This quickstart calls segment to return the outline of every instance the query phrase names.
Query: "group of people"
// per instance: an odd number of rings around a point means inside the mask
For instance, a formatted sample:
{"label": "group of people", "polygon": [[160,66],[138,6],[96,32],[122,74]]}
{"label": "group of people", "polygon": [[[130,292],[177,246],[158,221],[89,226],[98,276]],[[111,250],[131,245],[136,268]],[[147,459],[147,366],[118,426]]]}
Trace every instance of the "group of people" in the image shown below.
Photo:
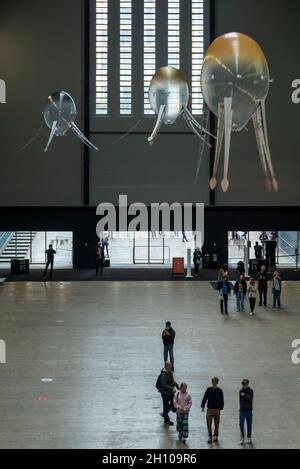
{"label": "group of people", "polygon": [[[164,419],[164,424],[170,426],[174,425],[169,416],[170,411],[176,413],[178,438],[184,445],[189,435],[189,416],[193,403],[191,394],[188,391],[188,385],[183,381],[179,386],[174,377],[174,345],[176,333],[172,326],[170,321],[168,321],[162,333],[165,365],[157,379],[156,383],[156,387],[162,397],[163,411],[161,415]],[[206,418],[208,433],[208,444],[218,443],[221,417],[221,413],[224,408],[224,394],[222,390],[219,386],[219,379],[215,376],[212,380],[212,386],[207,389],[203,397],[201,405],[202,413],[207,408]],[[242,380],[242,388],[239,392],[240,410],[240,428],[241,436],[240,445],[252,444],[253,401],[254,393],[250,387],[250,383],[248,379]],[[247,437],[245,431],[245,422],[247,425]]]}
{"label": "group of people", "polygon": [[[236,312],[245,312],[245,300],[248,294],[250,313],[252,317],[255,313],[257,297],[259,294],[259,306],[267,307],[268,295],[268,287],[270,279],[265,265],[262,266],[260,272],[255,276],[250,277],[249,283],[247,284],[243,267],[242,266],[243,262],[239,263],[236,273],[237,279],[233,288],[236,299]],[[220,270],[217,288],[219,292],[221,314],[228,315],[228,302],[232,287],[229,278],[229,273],[228,266],[226,265]],[[282,279],[279,271],[275,270],[273,275],[272,282],[273,308],[281,308]]]}

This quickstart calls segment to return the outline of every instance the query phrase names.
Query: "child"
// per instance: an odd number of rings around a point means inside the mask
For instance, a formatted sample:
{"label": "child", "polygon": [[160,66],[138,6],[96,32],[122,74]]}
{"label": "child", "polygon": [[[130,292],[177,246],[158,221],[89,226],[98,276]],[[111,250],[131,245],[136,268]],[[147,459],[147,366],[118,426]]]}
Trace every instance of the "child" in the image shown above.
{"label": "child", "polygon": [[249,283],[248,291],[248,295],[250,306],[250,316],[253,316],[255,308],[257,295],[257,288],[255,279],[252,277],[251,276]]}
{"label": "child", "polygon": [[273,282],[273,290],[272,288],[273,296],[273,308],[275,309],[277,305],[278,309],[282,308],[281,307],[281,298],[282,284],[282,280],[280,276],[280,272],[276,270],[274,273]]}
{"label": "child", "polygon": [[189,429],[188,424],[189,412],[192,406],[192,400],[191,396],[187,391],[187,384],[183,382],[180,386],[180,390],[176,394],[174,398],[174,406],[176,410],[177,414],[177,428],[179,439],[185,444],[187,438],[189,434]]}

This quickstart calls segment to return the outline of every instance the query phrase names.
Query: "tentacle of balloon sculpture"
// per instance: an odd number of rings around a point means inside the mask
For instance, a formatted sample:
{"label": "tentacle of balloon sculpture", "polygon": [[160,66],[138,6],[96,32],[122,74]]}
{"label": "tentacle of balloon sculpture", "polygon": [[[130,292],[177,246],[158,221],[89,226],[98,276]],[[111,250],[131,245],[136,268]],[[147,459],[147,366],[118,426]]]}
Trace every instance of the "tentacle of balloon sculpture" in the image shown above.
{"label": "tentacle of balloon sculpture", "polygon": [[[200,171],[204,155],[205,146],[206,142],[202,139],[199,144],[198,159],[195,176],[195,184],[197,184]],[[209,110],[207,106],[205,106],[204,113],[203,125],[205,129],[209,129],[209,123],[210,115]],[[213,136],[213,138],[217,138],[215,137]],[[211,144],[210,147],[212,148]]]}
{"label": "tentacle of balloon sculpture", "polygon": [[211,191],[215,189],[217,185],[217,172],[218,174],[219,165],[221,157],[221,152],[223,143],[225,126],[224,125],[224,105],[220,103],[219,105],[219,109],[218,113],[219,117],[218,121],[217,138],[216,149],[215,158],[214,162],[213,175],[210,181],[210,185]]}
{"label": "tentacle of balloon sculpture", "polygon": [[155,139],[163,123],[164,119],[164,115],[166,107],[166,105],[161,105],[159,109],[157,120],[155,127],[151,135],[148,139],[149,144],[152,145],[153,145]]}
{"label": "tentacle of balloon sculpture", "polygon": [[204,60],[201,77],[201,84],[205,102],[218,119],[218,127],[214,169],[210,184],[212,191],[217,187],[217,176],[223,139],[225,135],[224,175],[221,185],[223,191],[227,193],[229,186],[229,181],[228,177],[231,136],[231,132],[239,132],[247,128],[247,124],[252,119],[254,125],[258,149],[265,177],[267,190],[278,191],[278,185],[272,160],[269,143],[266,118],[265,101],[269,92],[270,78],[267,60],[261,48],[252,38],[240,33],[230,33],[216,39],[207,50]]}

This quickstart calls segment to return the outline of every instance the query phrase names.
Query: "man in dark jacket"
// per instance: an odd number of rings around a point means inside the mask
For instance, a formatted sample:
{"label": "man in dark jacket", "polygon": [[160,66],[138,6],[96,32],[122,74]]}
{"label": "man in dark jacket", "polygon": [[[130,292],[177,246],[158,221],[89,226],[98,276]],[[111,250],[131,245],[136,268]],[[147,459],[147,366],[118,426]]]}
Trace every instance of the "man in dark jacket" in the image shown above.
{"label": "man in dark jacket", "polygon": [[162,333],[162,337],[164,348],[164,361],[166,362],[168,361],[168,357],[169,355],[170,359],[172,366],[172,370],[174,373],[174,345],[175,335],[176,335],[175,331],[172,327],[170,321],[167,321],[166,324],[165,328]]}
{"label": "man in dark jacket", "polygon": [[46,265],[43,277],[45,279],[47,275],[47,272],[50,265],[50,278],[52,278],[53,272],[54,258],[54,254],[55,256],[56,252],[53,248],[53,246],[54,245],[50,244],[48,249],[45,252],[47,259]]}
{"label": "man in dark jacket", "polygon": [[166,362],[164,367],[161,372],[157,380],[156,386],[162,397],[163,407],[163,411],[162,415],[164,418],[164,424],[172,426],[173,424],[169,417],[169,412],[172,410],[174,413],[176,411],[173,404],[174,395],[176,391],[179,387],[178,385],[174,380],[172,370],[172,365],[170,362]]}
{"label": "man in dark jacket", "polygon": [[263,250],[261,245],[257,242],[256,243],[254,247],[255,255],[255,256],[257,260],[261,260],[263,256]]}
{"label": "man in dark jacket", "polygon": [[240,423],[241,439],[240,444],[243,445],[245,444],[245,420],[247,424],[247,438],[246,442],[249,444],[252,444],[252,434],[253,412],[253,402],[254,394],[253,390],[249,386],[249,380],[245,379],[242,383],[242,388],[239,393],[240,407]]}
{"label": "man in dark jacket", "polygon": [[258,288],[260,297],[260,301],[259,306],[262,306],[264,302],[264,306],[267,307],[267,300],[268,284],[269,278],[267,272],[266,266],[262,266],[261,269],[260,273],[258,274],[256,278],[258,282]]}
{"label": "man in dark jacket", "polygon": [[100,271],[100,276],[104,275],[103,274],[104,260],[105,256],[104,253],[104,249],[101,243],[102,242],[98,242],[95,248],[95,258],[96,276],[98,276],[99,275],[99,271]]}
{"label": "man in dark jacket", "polygon": [[[221,412],[224,408],[224,397],[223,392],[218,386],[220,380],[216,377],[212,379],[212,387],[207,389],[203,398],[201,406],[203,413],[207,403],[207,425],[209,437],[208,444],[212,444],[213,441],[218,443],[220,420]],[[213,420],[215,428],[214,435],[213,437],[212,430],[212,424]]]}
{"label": "man in dark jacket", "polygon": [[247,291],[247,283],[243,274],[241,274],[234,287],[234,292],[236,296],[236,308],[237,312],[243,312],[245,311],[245,307],[244,303]]}

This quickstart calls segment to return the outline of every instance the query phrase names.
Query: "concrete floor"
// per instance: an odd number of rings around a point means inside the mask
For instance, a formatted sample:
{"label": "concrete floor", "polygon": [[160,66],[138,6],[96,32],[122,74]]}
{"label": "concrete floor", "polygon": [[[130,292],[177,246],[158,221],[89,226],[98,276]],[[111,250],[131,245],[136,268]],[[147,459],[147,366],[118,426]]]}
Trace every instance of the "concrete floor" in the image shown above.
{"label": "concrete floor", "polygon": [[[285,308],[280,312],[271,309],[263,310],[254,318],[232,312],[227,319],[218,313],[218,296],[209,283],[169,282],[53,283],[8,283],[0,287],[0,338],[7,343],[7,365],[0,365],[0,448],[183,448],[178,442],[174,428],[165,428],[160,416],[161,400],[154,386],[162,364],[161,330],[166,319],[172,320],[177,333],[175,355],[176,379],[187,381],[194,403],[191,413],[189,448],[207,448],[207,435],[204,415],[200,411],[201,398],[213,375],[219,375],[225,395],[225,408],[222,418],[220,448],[238,448],[238,394],[241,379],[248,376],[255,391],[254,448],[300,448],[300,367],[291,363],[291,342],[300,336],[300,283],[292,282],[284,285],[283,301]],[[42,383],[41,378],[52,378],[54,382]],[[46,396],[48,400],[37,401],[38,396]]]}

